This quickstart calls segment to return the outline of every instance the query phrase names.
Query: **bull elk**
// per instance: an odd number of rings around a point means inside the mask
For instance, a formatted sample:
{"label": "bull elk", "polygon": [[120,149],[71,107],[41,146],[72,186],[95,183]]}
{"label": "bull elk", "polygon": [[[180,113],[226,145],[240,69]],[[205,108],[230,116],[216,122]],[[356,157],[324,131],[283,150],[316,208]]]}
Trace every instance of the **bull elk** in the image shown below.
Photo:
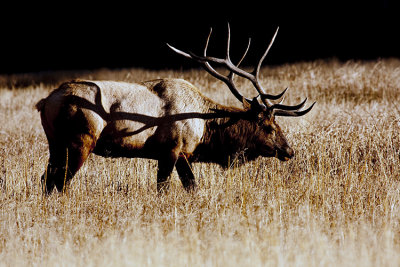
{"label": "bull elk", "polygon": [[[41,179],[44,191],[49,194],[55,186],[61,192],[67,183],[76,173],[91,153],[106,157],[138,157],[158,160],[157,189],[162,192],[168,185],[168,178],[175,167],[185,190],[193,189],[196,185],[191,166],[192,162],[212,162],[227,167],[230,161],[240,153],[249,161],[260,157],[275,157],[286,162],[295,155],[275,120],[275,116],[302,116],[310,111],[315,103],[304,109],[307,98],[300,104],[292,106],[275,103],[284,96],[286,89],[278,95],[267,94],[260,83],[259,74],[261,65],[272,45],[278,31],[278,28],[270,43],[253,72],[247,72],[238,67],[248,52],[250,43],[238,64],[233,64],[230,58],[230,31],[229,26],[225,59],[207,56],[207,50],[212,30],[208,36],[202,56],[184,52],[166,44],[175,52],[199,63],[210,74],[225,83],[233,95],[243,104],[243,108],[232,107],[219,104],[201,94],[195,86],[182,79],[160,79],[136,83],[105,81],[91,81],[75,80],[64,83],[36,104],[48,142],[50,156],[47,168]],[[259,95],[251,99],[246,98],[240,93],[234,82],[234,74],[250,80]],[[212,68],[211,63],[224,66],[230,72],[226,77]]]}

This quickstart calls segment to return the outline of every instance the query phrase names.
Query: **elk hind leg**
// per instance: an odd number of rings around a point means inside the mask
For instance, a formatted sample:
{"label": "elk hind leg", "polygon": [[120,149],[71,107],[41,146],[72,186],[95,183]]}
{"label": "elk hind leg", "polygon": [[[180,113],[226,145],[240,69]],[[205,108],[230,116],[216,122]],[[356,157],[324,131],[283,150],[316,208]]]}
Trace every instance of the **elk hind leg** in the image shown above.
{"label": "elk hind leg", "polygon": [[50,194],[55,186],[59,192],[63,191],[65,186],[73,177],[80,168],[95,146],[95,138],[89,134],[79,134],[68,144],[49,144],[50,148],[50,157],[48,166],[46,171],[42,177],[42,182],[43,188],[47,194]]}

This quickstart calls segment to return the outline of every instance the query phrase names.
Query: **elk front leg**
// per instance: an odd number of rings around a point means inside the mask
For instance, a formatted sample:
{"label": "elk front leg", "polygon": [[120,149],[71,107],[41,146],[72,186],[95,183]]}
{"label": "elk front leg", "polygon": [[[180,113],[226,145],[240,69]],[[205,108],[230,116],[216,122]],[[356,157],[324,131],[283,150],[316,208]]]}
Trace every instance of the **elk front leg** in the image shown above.
{"label": "elk front leg", "polygon": [[196,184],[193,172],[192,171],[191,165],[184,154],[181,154],[177,161],[175,165],[177,171],[183,186],[187,191],[191,191],[195,189],[196,188]]}
{"label": "elk front leg", "polygon": [[169,187],[169,178],[172,172],[178,157],[178,153],[171,152],[166,155],[158,160],[157,184],[157,191],[160,193],[164,192],[162,191],[167,191]]}

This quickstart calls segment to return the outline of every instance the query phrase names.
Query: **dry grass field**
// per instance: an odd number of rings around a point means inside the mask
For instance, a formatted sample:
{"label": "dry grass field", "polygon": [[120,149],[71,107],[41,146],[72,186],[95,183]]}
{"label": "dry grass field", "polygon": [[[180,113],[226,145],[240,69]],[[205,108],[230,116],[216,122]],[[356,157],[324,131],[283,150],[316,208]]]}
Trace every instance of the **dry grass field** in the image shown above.
{"label": "dry grass field", "polygon": [[[264,87],[274,94],[289,86],[285,103],[296,104],[306,96],[317,104],[308,115],[298,118],[277,118],[297,156],[286,163],[272,158],[261,158],[238,168],[233,161],[231,168],[226,170],[211,164],[194,164],[194,172],[200,188],[194,193],[187,193],[182,187],[174,170],[170,191],[161,196],[156,194],[156,161],[140,159],[107,159],[92,155],[73,179],[65,194],[54,193],[48,197],[42,196],[40,179],[48,160],[48,146],[40,121],[39,114],[34,108],[35,103],[45,96],[63,80],[73,77],[130,81],[139,81],[162,77],[180,77],[192,82],[206,95],[222,103],[233,105],[239,104],[225,86],[202,70],[180,71],[151,71],[139,69],[103,70],[81,73],[46,73],[0,76],[0,266],[296,266],[400,266],[400,61],[394,59],[368,62],[319,61],[262,68],[262,80]],[[237,81],[246,96],[255,96],[255,91],[248,82]]]}

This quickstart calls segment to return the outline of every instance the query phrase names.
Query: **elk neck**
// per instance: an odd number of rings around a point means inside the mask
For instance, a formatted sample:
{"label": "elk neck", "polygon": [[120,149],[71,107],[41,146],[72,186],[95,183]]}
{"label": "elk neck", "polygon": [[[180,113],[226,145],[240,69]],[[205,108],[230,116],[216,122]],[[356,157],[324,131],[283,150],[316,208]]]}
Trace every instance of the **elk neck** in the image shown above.
{"label": "elk neck", "polygon": [[253,144],[252,139],[256,130],[255,124],[251,121],[249,112],[239,108],[233,107],[229,107],[213,103],[210,108],[210,111],[215,111],[217,115],[216,118],[207,120],[204,134],[200,144],[198,146],[194,152],[195,161],[204,162],[212,162],[217,163],[224,167],[229,167],[229,165],[233,160],[239,156],[245,156],[245,158],[250,160],[253,159],[251,153]]}

